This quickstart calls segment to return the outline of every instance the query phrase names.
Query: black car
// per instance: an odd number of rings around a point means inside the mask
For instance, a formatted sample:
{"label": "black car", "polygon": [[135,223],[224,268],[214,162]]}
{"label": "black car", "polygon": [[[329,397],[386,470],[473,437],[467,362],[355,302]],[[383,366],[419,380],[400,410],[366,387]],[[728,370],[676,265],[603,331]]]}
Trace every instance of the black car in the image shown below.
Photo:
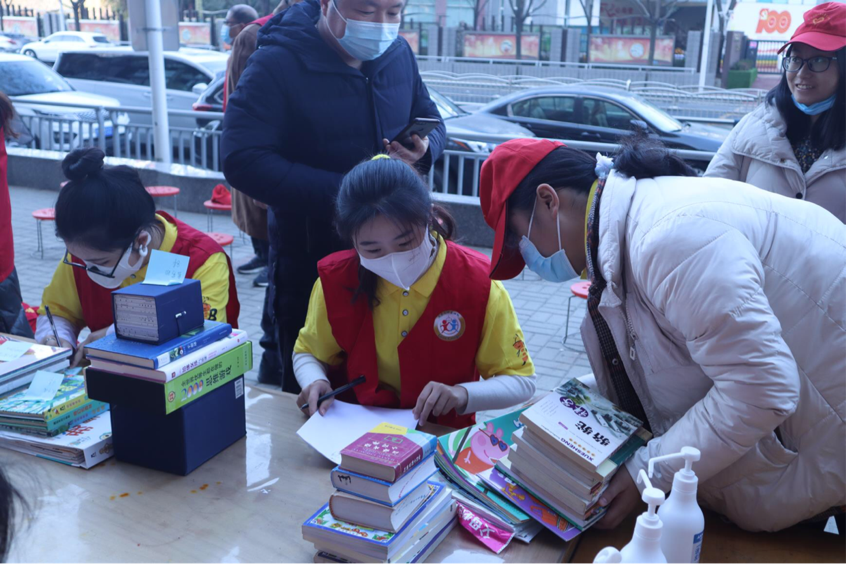
{"label": "black car", "polygon": [[[633,93],[609,88],[580,86],[545,88],[525,91],[503,97],[481,108],[479,112],[506,119],[530,130],[538,137],[567,140],[607,143],[616,143],[620,137],[639,129],[645,130],[671,148],[689,150],[716,152],[729,133],[728,129],[701,124],[683,123]],[[702,162],[692,161],[692,166],[703,170],[708,166],[706,160]]]}

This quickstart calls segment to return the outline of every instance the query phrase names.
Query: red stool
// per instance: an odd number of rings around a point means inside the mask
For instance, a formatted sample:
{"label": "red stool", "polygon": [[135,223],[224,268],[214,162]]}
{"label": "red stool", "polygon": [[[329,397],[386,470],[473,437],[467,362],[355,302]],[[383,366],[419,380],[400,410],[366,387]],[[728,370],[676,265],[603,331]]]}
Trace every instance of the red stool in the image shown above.
{"label": "red stool", "polygon": [[567,315],[567,319],[565,325],[565,334],[562,340],[562,346],[565,346],[569,336],[569,324],[571,309],[571,302],[573,298],[578,298],[587,300],[589,289],[591,285],[591,281],[582,281],[574,284],[570,287],[572,295],[568,298]]}
{"label": "red stool", "polygon": [[180,192],[180,188],[169,186],[150,186],[145,188],[148,193],[154,198],[167,197],[173,197],[174,209],[174,217],[178,217],[178,196]]}
{"label": "red stool", "polygon": [[37,228],[37,247],[36,251],[40,253],[40,256],[43,260],[44,250],[42,231],[42,222],[47,221],[55,221],[55,212],[54,208],[41,208],[43,209],[38,209],[32,212],[32,216],[36,220]]}
{"label": "red stool", "polygon": [[[216,232],[211,232],[206,234],[224,248],[224,252],[226,252],[226,247],[232,245],[234,238],[232,235]],[[230,251],[230,257],[231,255],[231,249]]]}
{"label": "red stool", "polygon": [[213,215],[215,211],[222,211],[231,212],[232,208],[231,204],[222,204],[216,203],[211,200],[206,200],[203,205],[207,210],[207,230],[210,234],[213,230]]}

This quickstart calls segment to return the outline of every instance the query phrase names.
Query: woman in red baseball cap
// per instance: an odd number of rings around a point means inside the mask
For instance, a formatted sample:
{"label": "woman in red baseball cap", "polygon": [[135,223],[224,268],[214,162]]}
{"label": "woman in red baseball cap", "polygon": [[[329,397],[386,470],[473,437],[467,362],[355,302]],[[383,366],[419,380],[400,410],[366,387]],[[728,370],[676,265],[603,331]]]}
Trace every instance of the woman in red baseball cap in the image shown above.
{"label": "woman in red baseball cap", "polygon": [[786,51],[782,60],[784,73],[780,82],[767,96],[766,102],[739,122],[709,165],[706,175],[742,181],[788,197],[808,200],[825,208],[846,223],[846,94],[846,4],[829,2],[812,8],[805,13],[804,21],[780,51]]}
{"label": "woman in red baseball cap", "polygon": [[[613,478],[599,502],[609,508],[597,526],[614,527],[641,502],[633,477],[653,458],[693,446],[702,452],[695,466],[701,501],[748,530],[778,530],[846,504],[846,419],[843,382],[846,359],[846,228],[833,216],[815,204],[779,196],[739,182],[715,178],[697,178],[691,168],[656,141],[634,136],[625,139],[613,162],[545,139],[512,140],[497,147],[482,167],[480,191],[483,214],[495,233],[492,278],[514,278],[526,266],[548,280],[566,282],[585,270],[591,283],[581,335],[600,392],[646,423],[654,435]],[[659,463],[652,483],[668,492],[679,463]]]}

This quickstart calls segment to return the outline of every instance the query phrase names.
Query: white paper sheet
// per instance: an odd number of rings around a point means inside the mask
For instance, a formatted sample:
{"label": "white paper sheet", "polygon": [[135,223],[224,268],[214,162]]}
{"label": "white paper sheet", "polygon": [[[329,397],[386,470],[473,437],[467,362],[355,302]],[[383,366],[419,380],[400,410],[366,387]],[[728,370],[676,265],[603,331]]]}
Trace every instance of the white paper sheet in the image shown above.
{"label": "white paper sheet", "polygon": [[4,362],[16,360],[22,356],[31,348],[32,344],[27,342],[23,342],[8,340],[1,344],[0,345],[0,361]]}
{"label": "white paper sheet", "polygon": [[64,375],[60,373],[56,373],[38,370],[35,375],[29,387],[19,399],[42,402],[47,401],[52,401],[55,397],[64,379]]}
{"label": "white paper sheet", "polygon": [[412,429],[416,428],[417,422],[410,410],[370,407],[351,404],[335,400],[324,417],[316,412],[296,433],[322,455],[336,464],[340,464],[341,458],[340,451],[367,432],[384,422],[391,423]]}

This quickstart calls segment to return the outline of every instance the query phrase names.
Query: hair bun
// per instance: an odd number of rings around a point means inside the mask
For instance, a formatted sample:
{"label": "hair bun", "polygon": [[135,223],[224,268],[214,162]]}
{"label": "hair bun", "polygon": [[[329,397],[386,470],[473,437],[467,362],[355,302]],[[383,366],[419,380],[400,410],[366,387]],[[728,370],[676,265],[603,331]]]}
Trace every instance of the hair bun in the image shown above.
{"label": "hair bun", "polygon": [[80,181],[88,176],[96,174],[103,169],[105,153],[99,148],[93,147],[74,149],[64,159],[62,163],[62,169],[66,178],[71,181]]}

